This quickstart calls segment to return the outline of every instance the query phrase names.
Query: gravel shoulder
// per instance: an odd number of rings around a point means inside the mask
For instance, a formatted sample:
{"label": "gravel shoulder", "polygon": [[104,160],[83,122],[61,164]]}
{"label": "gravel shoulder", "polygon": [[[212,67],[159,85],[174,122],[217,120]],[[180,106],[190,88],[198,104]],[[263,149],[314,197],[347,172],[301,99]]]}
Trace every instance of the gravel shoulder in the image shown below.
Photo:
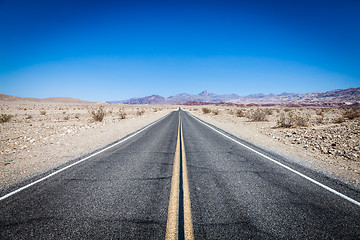
{"label": "gravel shoulder", "polygon": [[67,162],[90,153],[111,143],[159,119],[172,111],[177,110],[176,106],[152,106],[140,105],[136,106],[120,105],[104,105],[105,116],[101,122],[93,120],[91,112],[97,113],[100,105],[95,104],[10,104],[0,104],[1,114],[5,114],[12,117],[9,121],[0,123],[0,190],[4,189],[14,184],[64,164]]}
{"label": "gravel shoulder", "polygon": [[[240,138],[244,139],[257,145],[283,155],[301,164],[322,172],[332,177],[352,185],[356,188],[360,189],[360,122],[359,118],[350,120],[346,119],[340,123],[334,123],[334,119],[338,119],[343,113],[341,109],[327,109],[323,110],[319,109],[296,108],[292,109],[274,109],[264,108],[263,110],[268,112],[264,121],[256,121],[252,120],[251,114],[259,110],[257,108],[241,109],[242,113],[240,118],[236,113],[240,109],[217,106],[205,106],[211,111],[205,114],[202,110],[203,107],[195,106],[183,108],[192,114],[197,117]],[[278,122],[284,111],[293,111],[295,116],[306,116],[307,120],[305,126],[282,127],[278,127]]]}

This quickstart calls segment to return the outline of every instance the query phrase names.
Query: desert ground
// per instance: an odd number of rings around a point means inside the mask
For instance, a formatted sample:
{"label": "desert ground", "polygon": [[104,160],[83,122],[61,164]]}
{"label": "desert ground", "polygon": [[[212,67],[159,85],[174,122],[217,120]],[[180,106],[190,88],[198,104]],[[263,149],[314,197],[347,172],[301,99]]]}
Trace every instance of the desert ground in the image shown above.
{"label": "desert ground", "polygon": [[286,156],[300,164],[304,164],[312,168],[325,173],[331,177],[336,178],[351,184],[357,188],[360,188],[360,108],[313,108],[257,107],[240,108],[236,107],[220,106],[188,106],[183,108],[203,120],[234,135],[253,143]]}
{"label": "desert ground", "polygon": [[[0,108],[0,191],[14,184],[64,164],[79,157],[84,156],[117,140],[143,127],[179,108],[174,106],[139,105],[135,106],[116,104],[116,105],[92,103],[83,104],[63,103],[12,103],[1,103]],[[104,114],[103,120],[97,119]]]}

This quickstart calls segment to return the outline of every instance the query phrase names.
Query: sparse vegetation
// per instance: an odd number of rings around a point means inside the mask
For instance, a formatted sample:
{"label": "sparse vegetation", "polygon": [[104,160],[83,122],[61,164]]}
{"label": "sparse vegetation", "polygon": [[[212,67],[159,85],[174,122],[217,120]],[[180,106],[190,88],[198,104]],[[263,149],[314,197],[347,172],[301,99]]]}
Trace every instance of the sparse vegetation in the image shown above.
{"label": "sparse vegetation", "polygon": [[269,108],[266,108],[262,110],[264,111],[266,115],[272,115],[273,114],[273,110]]}
{"label": "sparse vegetation", "polygon": [[211,111],[209,108],[202,108],[203,114],[207,114],[212,112]]}
{"label": "sparse vegetation", "polygon": [[351,109],[346,109],[343,114],[343,117],[351,120],[355,119],[360,117],[360,109],[358,108],[349,108]]}
{"label": "sparse vegetation", "polygon": [[258,109],[260,108],[256,109],[255,110],[250,112],[248,117],[250,120],[251,121],[267,121],[266,117],[267,113],[267,111],[263,109]]}
{"label": "sparse vegetation", "polygon": [[236,112],[236,116],[239,117],[245,117],[245,110],[241,109],[238,109]]}
{"label": "sparse vegetation", "polygon": [[64,121],[65,119],[66,121],[70,119],[70,117],[68,115],[64,117]]}
{"label": "sparse vegetation", "polygon": [[295,115],[294,120],[295,127],[296,126],[308,126],[310,121],[310,116],[307,114],[303,114],[305,115]]}
{"label": "sparse vegetation", "polygon": [[91,111],[91,115],[93,119],[94,120],[100,122],[102,122],[106,114],[106,111],[105,111],[103,106],[99,106],[97,110],[93,110]]}
{"label": "sparse vegetation", "polygon": [[41,111],[40,112],[41,115],[46,115],[46,111],[43,110]]}
{"label": "sparse vegetation", "polygon": [[212,112],[214,115],[218,115],[219,114],[219,110],[215,109],[216,110],[212,110]]}
{"label": "sparse vegetation", "polygon": [[127,115],[125,111],[123,109],[119,109],[119,115],[120,119],[126,119],[126,115]]}
{"label": "sparse vegetation", "polygon": [[320,116],[324,116],[324,109],[316,109],[316,114]]}
{"label": "sparse vegetation", "polygon": [[227,113],[231,115],[234,115],[234,111],[230,109],[227,109]]}
{"label": "sparse vegetation", "polygon": [[13,116],[14,115],[6,114],[1,114],[0,117],[0,123],[2,123],[9,122]]}
{"label": "sparse vegetation", "polygon": [[300,113],[295,114],[292,112],[284,112],[286,113],[281,113],[277,121],[277,127],[287,128],[301,126],[308,126],[310,121],[310,116],[307,114],[298,114]]}
{"label": "sparse vegetation", "polygon": [[339,116],[333,119],[333,123],[339,124],[345,122],[345,118],[343,116]]}
{"label": "sparse vegetation", "polygon": [[142,116],[145,112],[145,110],[142,110],[138,109],[136,115],[138,116]]}
{"label": "sparse vegetation", "polygon": [[277,127],[285,128],[289,128],[292,127],[293,122],[292,118],[293,120],[293,115],[290,111],[289,113],[280,113],[280,115],[277,121]]}
{"label": "sparse vegetation", "polygon": [[324,122],[324,116],[322,115],[320,115],[316,118],[316,122],[319,124],[323,124]]}

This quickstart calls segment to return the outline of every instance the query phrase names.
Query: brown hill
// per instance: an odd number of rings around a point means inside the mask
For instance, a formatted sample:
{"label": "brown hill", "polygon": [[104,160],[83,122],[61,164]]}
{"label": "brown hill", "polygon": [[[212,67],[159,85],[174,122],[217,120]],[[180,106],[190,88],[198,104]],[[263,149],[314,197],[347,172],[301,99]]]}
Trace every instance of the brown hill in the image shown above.
{"label": "brown hill", "polygon": [[87,103],[91,103],[92,102],[84,101],[79,99],[67,97],[57,97],[41,99],[37,98],[27,98],[14,96],[3,94],[0,93],[0,102],[5,103],[72,103],[70,104],[77,103],[83,104]]}

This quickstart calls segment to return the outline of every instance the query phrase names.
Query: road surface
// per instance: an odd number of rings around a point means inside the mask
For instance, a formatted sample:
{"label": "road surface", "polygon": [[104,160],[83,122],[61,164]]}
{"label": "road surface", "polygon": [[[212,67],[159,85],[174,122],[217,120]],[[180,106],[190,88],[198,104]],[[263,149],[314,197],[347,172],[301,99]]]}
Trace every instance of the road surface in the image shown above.
{"label": "road surface", "polygon": [[65,169],[60,168],[23,184],[23,188],[16,192],[9,191],[3,194],[0,203],[0,239],[162,239],[166,238],[207,239],[360,239],[360,195],[358,191],[275,154],[261,149],[200,121],[181,110],[181,119],[178,112],[174,112],[152,125],[84,160],[76,161]]}

